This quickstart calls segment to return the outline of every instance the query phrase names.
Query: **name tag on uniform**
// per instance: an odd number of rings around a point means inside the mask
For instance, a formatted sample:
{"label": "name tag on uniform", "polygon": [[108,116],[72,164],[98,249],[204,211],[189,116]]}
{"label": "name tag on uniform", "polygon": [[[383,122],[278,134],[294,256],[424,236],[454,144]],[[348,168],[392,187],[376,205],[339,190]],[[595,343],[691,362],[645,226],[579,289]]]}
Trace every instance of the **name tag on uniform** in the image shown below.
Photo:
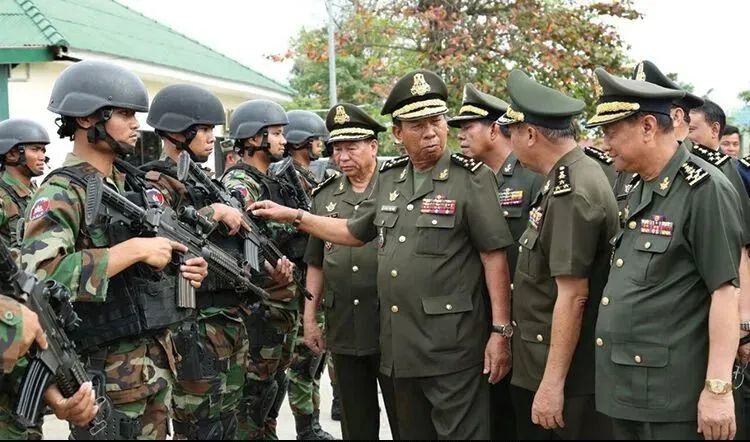
{"label": "name tag on uniform", "polygon": [[426,214],[435,214],[450,215],[455,214],[456,206],[456,200],[445,199],[444,196],[439,195],[434,198],[426,198],[422,200],[421,213]]}
{"label": "name tag on uniform", "polygon": [[506,188],[506,189],[498,193],[498,196],[501,206],[517,206],[523,204],[523,198],[524,194],[523,190],[514,190],[510,188]]}
{"label": "name tag on uniform", "polygon": [[393,205],[382,205],[380,210],[383,212],[392,213],[396,213],[398,208],[397,206]]}
{"label": "name tag on uniform", "polygon": [[672,236],[673,228],[673,223],[666,221],[664,217],[660,215],[655,215],[648,219],[641,219],[640,222],[641,226],[640,231],[644,233],[665,236]]}

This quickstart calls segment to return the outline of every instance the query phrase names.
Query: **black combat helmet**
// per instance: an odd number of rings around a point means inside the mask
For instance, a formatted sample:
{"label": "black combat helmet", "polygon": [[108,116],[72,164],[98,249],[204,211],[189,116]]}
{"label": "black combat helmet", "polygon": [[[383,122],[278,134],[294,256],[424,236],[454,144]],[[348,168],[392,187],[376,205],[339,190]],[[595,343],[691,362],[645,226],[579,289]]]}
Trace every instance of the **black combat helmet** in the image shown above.
{"label": "black combat helmet", "polygon": [[[287,126],[289,122],[285,111],[280,105],[272,101],[263,99],[256,99],[247,101],[239,105],[232,113],[229,126],[230,130],[230,138],[235,139],[235,150],[240,153],[244,152],[245,148],[243,140],[253,137],[259,133],[265,128],[275,126]],[[267,134],[264,134],[261,144],[256,150],[264,150],[268,152],[269,145],[268,144]]]}
{"label": "black combat helmet", "polygon": [[5,121],[0,122],[0,156],[5,156],[13,147],[29,144],[41,144],[46,145],[50,143],[49,135],[45,128],[34,121],[25,119],[10,119]]}
{"label": "black combat helmet", "polygon": [[299,110],[293,110],[286,113],[289,123],[284,134],[286,139],[289,144],[300,145],[310,138],[325,138],[328,134],[324,120],[319,116],[311,111]]}

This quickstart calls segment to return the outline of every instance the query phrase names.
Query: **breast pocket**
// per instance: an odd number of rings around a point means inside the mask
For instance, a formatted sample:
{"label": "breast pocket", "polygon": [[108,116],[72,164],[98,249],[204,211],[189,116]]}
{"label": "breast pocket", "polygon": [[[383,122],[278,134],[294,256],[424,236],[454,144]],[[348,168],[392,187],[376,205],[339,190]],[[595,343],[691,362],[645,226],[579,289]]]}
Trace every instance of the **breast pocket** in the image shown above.
{"label": "breast pocket", "polygon": [[642,408],[665,408],[669,403],[670,380],[667,366],[669,362],[669,348],[662,345],[646,343],[636,343],[613,344],[611,360],[615,367],[617,374],[617,378],[621,380],[615,387],[614,395],[616,401],[626,405]]}
{"label": "breast pocket", "polygon": [[636,262],[631,264],[637,265],[636,278],[642,281],[653,283],[663,280],[669,270],[670,263],[666,255],[673,237],[647,234],[641,234],[636,239],[634,247],[639,253],[635,254]]}
{"label": "breast pocket", "polygon": [[523,213],[523,207],[517,206],[503,206],[502,209],[504,217],[510,220],[514,220],[522,217]]}
{"label": "breast pocket", "polygon": [[399,216],[397,213],[381,212],[377,214],[374,222],[378,233],[375,242],[379,254],[383,254],[386,243],[392,239],[392,233]]}
{"label": "breast pocket", "polygon": [[452,230],[455,226],[455,215],[422,214],[418,218],[416,223],[417,231],[416,253],[423,255],[445,255],[450,241]]}
{"label": "breast pocket", "polygon": [[530,227],[529,226],[519,239],[519,254],[517,266],[518,270],[519,271],[533,278],[537,277],[539,272],[538,267],[539,253],[536,253],[535,248],[538,247],[539,232]]}

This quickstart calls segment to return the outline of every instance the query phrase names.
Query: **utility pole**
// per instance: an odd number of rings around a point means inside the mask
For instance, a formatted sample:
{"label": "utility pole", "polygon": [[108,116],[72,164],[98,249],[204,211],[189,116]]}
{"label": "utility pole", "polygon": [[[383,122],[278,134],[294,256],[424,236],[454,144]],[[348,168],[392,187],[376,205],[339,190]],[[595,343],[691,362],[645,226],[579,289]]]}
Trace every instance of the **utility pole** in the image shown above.
{"label": "utility pole", "polygon": [[335,49],[335,42],[334,38],[335,34],[334,27],[335,26],[333,14],[333,0],[325,0],[326,7],[328,15],[328,45],[329,67],[329,93],[330,107],[333,107],[337,102],[336,68]]}

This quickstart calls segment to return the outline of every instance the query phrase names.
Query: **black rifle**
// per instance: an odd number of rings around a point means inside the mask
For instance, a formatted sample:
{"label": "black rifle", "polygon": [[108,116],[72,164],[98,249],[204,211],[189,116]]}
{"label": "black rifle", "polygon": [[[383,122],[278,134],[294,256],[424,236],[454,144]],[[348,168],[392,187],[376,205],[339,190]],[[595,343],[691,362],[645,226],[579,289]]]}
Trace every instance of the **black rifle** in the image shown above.
{"label": "black rifle", "polygon": [[251,273],[244,262],[224,251],[206,238],[212,227],[211,222],[201,215],[193,208],[189,206],[180,210],[179,214],[169,207],[151,207],[147,209],[138,206],[116,191],[105,185],[101,177],[91,177],[87,183],[85,215],[87,226],[95,225],[99,216],[108,216],[112,222],[124,223],[136,236],[153,237],[159,236],[185,245],[188,249],[185,255],[202,257],[207,261],[209,270],[233,285],[238,293],[251,293],[260,299],[268,299],[268,293],[251,282]]}
{"label": "black rifle", "polygon": [[[239,210],[243,217],[243,221],[247,224],[250,230],[240,229],[243,236],[245,259],[257,273],[262,271],[260,265],[262,257],[274,266],[276,261],[284,256],[278,247],[263,231],[255,220],[245,209],[243,199],[227,192],[221,184],[211,178],[192,160],[187,152],[181,152],[178,159],[177,175],[179,180],[184,182],[189,177],[196,181],[208,193],[209,199],[229,206]],[[299,269],[295,267],[293,277],[295,283],[302,293],[308,299],[312,299],[312,295],[307,291]]]}
{"label": "black rifle", "polygon": [[287,157],[282,160],[271,164],[269,168],[270,174],[280,182],[288,191],[292,193],[297,206],[299,208],[309,211],[312,205],[312,201],[305,191],[297,171],[294,166],[292,157]]}
{"label": "black rifle", "polygon": [[[74,343],[68,339],[67,334],[79,327],[80,321],[71,304],[69,291],[63,286],[53,281],[40,281],[32,274],[20,270],[12,257],[9,249],[0,243],[0,278],[3,282],[5,292],[37,314],[40,325],[46,334],[48,346],[44,351],[35,344],[28,355],[29,363],[21,381],[13,413],[17,423],[26,429],[37,425],[41,416],[42,397],[47,388],[54,383],[65,398],[69,398],[77,392],[82,384],[92,381],[75,351]],[[96,399],[99,411],[87,428],[90,436],[95,436],[107,428],[111,405],[103,390],[103,384],[99,388],[95,388],[99,394]]]}

